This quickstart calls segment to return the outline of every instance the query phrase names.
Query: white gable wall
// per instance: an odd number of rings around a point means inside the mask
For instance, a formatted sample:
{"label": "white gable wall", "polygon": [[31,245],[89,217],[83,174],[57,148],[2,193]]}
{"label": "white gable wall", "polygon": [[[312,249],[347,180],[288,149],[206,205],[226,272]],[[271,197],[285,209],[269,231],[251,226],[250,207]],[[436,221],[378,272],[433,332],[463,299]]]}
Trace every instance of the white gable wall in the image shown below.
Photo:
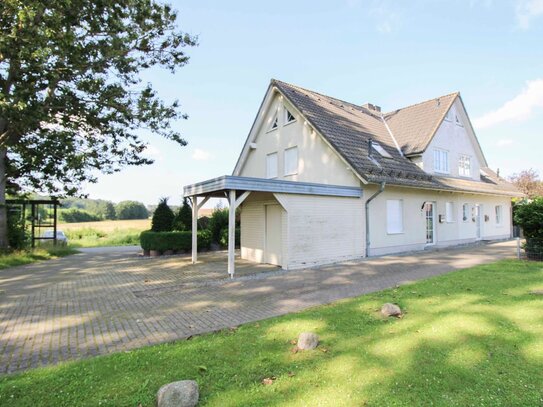
{"label": "white gable wall", "polygon": [[[459,172],[459,160],[461,155],[468,155],[471,159],[471,179],[476,180],[480,180],[480,176],[481,158],[477,151],[476,141],[472,135],[470,135],[469,123],[461,102],[458,97],[451,107],[450,112],[451,121],[443,120],[434,137],[426,150],[422,156],[422,168],[427,172],[445,176],[460,177]],[[435,148],[448,151],[449,166],[450,174],[434,173],[434,152]],[[460,126],[455,123],[455,116],[458,116],[463,126]]]}
{"label": "white gable wall", "polygon": [[[348,167],[346,163],[331,149],[321,137],[306,124],[304,119],[299,116],[293,108],[289,106],[287,101],[276,94],[269,109],[265,114],[265,119],[262,126],[258,131],[255,139],[256,149],[250,149],[245,162],[238,175],[252,177],[266,178],[266,156],[271,153],[278,152],[278,179],[285,180],[360,187],[360,181]],[[298,147],[298,169],[297,174],[284,176],[284,151],[292,147]],[[285,125],[284,103],[297,120]],[[270,131],[270,127],[276,113],[278,117],[278,129]]]}

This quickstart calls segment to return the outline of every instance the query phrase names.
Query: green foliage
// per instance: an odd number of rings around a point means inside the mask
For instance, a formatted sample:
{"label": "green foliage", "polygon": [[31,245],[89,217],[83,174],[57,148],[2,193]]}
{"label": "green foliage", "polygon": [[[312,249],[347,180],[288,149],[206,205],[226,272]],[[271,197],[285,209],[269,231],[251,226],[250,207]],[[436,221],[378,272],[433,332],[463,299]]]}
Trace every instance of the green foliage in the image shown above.
{"label": "green foliage", "polygon": [[12,209],[8,209],[7,217],[8,227],[8,240],[10,249],[20,250],[26,248],[29,241],[29,237],[27,232],[24,226],[24,220],[20,211]]}
{"label": "green foliage", "polygon": [[196,39],[178,29],[176,12],[169,5],[147,0],[103,0],[50,1],[34,0],[17,1],[5,0],[0,5],[0,27],[2,34],[0,42],[0,131],[3,147],[7,148],[8,186],[14,190],[18,187],[71,195],[77,193],[82,181],[96,182],[95,170],[112,173],[127,165],[149,164],[153,161],[143,156],[147,143],[137,134],[141,127],[182,145],[187,144],[171,126],[171,121],[187,117],[179,111],[179,102],[165,103],[149,83],[142,83],[142,74],[151,67],[164,67],[172,73],[189,62],[184,47],[196,45]]}
{"label": "green foliage", "polygon": [[521,202],[514,207],[514,222],[523,229],[524,235],[526,238],[526,244],[524,248],[529,259],[543,260],[543,197],[537,197],[530,201]]}
{"label": "green foliage", "polygon": [[[140,236],[140,244],[143,250],[155,250],[162,252],[169,250],[178,251],[187,251],[191,250],[192,244],[192,233],[189,231],[175,231],[165,232],[143,231]],[[211,240],[209,231],[198,231],[198,249],[209,249]]]}
{"label": "green foliage", "polygon": [[[221,229],[221,233],[219,243],[221,247],[226,248],[228,245],[228,227]],[[235,231],[235,247],[239,247],[240,245],[240,228],[236,228]]]}
{"label": "green foliage", "polygon": [[115,207],[113,203],[108,201],[109,202],[106,202],[104,210],[103,219],[108,220],[112,220],[116,219],[116,212]]}
{"label": "green foliage", "polygon": [[203,216],[199,218],[197,223],[200,230],[208,230],[209,228],[210,222],[210,218],[206,216]]}
{"label": "green foliage", "polygon": [[212,214],[209,223],[209,229],[211,233],[211,238],[213,243],[219,243],[221,238],[221,231],[228,228],[228,224],[229,212],[228,208],[216,208]]}
{"label": "green foliage", "polygon": [[175,217],[174,224],[174,230],[185,231],[192,231],[192,209],[186,197],[184,197],[182,205],[179,210]]}
{"label": "green foliage", "polygon": [[161,198],[152,218],[151,230],[155,232],[165,232],[172,231],[175,217],[175,215],[171,208],[167,204],[168,198]]}
{"label": "green foliage", "polygon": [[147,209],[143,203],[135,201],[123,201],[116,205],[116,211],[117,219],[123,220],[134,219],[148,219],[148,213]]}
{"label": "green foliage", "polygon": [[60,209],[58,212],[59,221],[67,223],[90,222],[99,221],[100,219],[99,217],[88,212],[89,211],[73,208],[69,209]]}
{"label": "green foliage", "polygon": [[521,202],[515,206],[514,213],[514,218],[515,224],[519,225],[523,230],[526,238],[536,238],[543,239],[543,197],[539,197],[529,201]]}
{"label": "green foliage", "polygon": [[54,246],[45,246],[32,250],[19,250],[7,253],[0,254],[0,269],[18,266],[45,260],[54,259],[77,253],[76,249],[68,247]]}
{"label": "green foliage", "polygon": [[[543,276],[542,266],[530,262],[502,261],[444,275],[258,322],[174,342],[70,362],[13,375],[5,375],[0,378],[0,403],[7,406],[156,406],[156,392],[163,384],[191,377],[199,382],[201,406],[496,406],[541,406],[541,362],[543,358],[541,312],[541,298],[527,292],[540,287]],[[315,351],[293,352],[291,342],[303,331],[317,332],[321,341]],[[397,302],[406,312],[404,318],[382,319],[377,311],[384,302]],[[250,308],[259,302],[257,291],[248,293],[251,301],[242,306]],[[262,379],[273,376],[272,385],[262,385]],[[244,298],[233,293],[231,299]],[[200,302],[201,311],[208,303]],[[267,284],[257,285],[268,290]]]}

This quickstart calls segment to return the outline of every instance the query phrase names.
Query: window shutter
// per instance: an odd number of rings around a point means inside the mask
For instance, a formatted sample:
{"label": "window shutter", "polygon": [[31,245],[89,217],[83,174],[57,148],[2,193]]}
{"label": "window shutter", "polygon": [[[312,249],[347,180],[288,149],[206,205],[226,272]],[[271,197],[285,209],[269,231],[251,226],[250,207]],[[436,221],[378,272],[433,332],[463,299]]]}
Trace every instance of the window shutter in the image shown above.
{"label": "window shutter", "polygon": [[266,165],[267,165],[266,170],[266,177],[269,178],[275,178],[277,177],[278,169],[278,164],[277,153],[267,154]]}
{"label": "window shutter", "polygon": [[403,233],[403,204],[402,200],[387,200],[387,233],[393,234],[396,233]]}
{"label": "window shutter", "polygon": [[292,175],[298,173],[298,151],[297,147],[291,147],[293,148],[286,149],[284,153],[284,163],[285,175]]}

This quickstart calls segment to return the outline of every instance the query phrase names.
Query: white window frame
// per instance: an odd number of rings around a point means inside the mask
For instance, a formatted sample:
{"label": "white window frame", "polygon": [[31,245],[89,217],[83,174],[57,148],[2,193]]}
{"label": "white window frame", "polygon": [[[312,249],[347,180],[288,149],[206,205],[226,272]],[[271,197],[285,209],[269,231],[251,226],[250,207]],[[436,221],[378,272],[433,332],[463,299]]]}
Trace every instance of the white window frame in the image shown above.
{"label": "white window frame", "polygon": [[386,201],[386,222],[387,234],[391,235],[394,234],[404,234],[404,225],[403,204],[403,200],[399,199],[390,199]]}
{"label": "white window frame", "polygon": [[466,177],[471,177],[471,156],[461,154],[459,158],[458,165],[458,170],[459,176]]}
{"label": "white window frame", "polygon": [[496,205],[495,208],[495,217],[496,225],[499,226],[503,225],[503,206],[501,205]]}
{"label": "white window frame", "polygon": [[451,122],[452,120],[452,110],[450,109],[446,112],[444,120],[445,119],[447,121]]}
{"label": "white window frame", "polygon": [[[278,176],[278,152],[275,152],[267,154],[266,159],[266,178],[270,179],[277,178]],[[272,161],[275,160],[275,163]]]}
{"label": "white window frame", "polygon": [[[268,129],[267,132],[271,132],[277,130],[279,127],[279,116],[276,112],[271,121]],[[276,124],[275,128],[274,126],[273,128],[275,122]]]}
{"label": "white window frame", "polygon": [[[299,147],[295,146],[284,150],[284,175],[287,176],[294,175],[298,174],[299,164],[299,159],[298,148]],[[292,154],[295,153],[295,167],[290,168],[289,162],[290,158],[288,158],[290,153],[291,154]]]}
{"label": "white window frame", "polygon": [[[292,123],[296,122],[296,118],[285,106],[284,111],[284,126],[285,126]],[[288,118],[289,114],[290,114],[292,118],[293,119],[289,121]]]}
{"label": "white window frame", "polygon": [[455,124],[460,127],[464,127],[460,119],[459,118],[458,114],[456,114],[455,117]]}
{"label": "white window frame", "polygon": [[445,219],[446,223],[454,223],[455,221],[455,207],[454,202],[450,201],[449,201],[445,203]]}
{"label": "white window frame", "polygon": [[449,163],[449,153],[447,150],[439,149],[434,149],[434,172],[439,173],[446,174],[450,174]]}
{"label": "white window frame", "polygon": [[468,203],[464,203],[462,206],[462,218],[463,222],[469,222],[470,218],[470,206]]}

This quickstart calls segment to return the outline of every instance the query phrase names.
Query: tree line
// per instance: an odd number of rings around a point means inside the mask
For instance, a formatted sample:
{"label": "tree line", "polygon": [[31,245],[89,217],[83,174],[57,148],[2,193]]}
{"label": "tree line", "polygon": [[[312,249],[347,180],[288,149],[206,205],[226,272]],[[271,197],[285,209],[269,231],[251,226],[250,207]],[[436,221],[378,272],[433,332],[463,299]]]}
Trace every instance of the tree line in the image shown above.
{"label": "tree line", "polygon": [[110,201],[98,199],[69,198],[62,201],[62,205],[59,211],[59,221],[67,223],[109,220],[147,219],[150,214],[148,208],[141,202],[128,200],[120,202],[116,204]]}

